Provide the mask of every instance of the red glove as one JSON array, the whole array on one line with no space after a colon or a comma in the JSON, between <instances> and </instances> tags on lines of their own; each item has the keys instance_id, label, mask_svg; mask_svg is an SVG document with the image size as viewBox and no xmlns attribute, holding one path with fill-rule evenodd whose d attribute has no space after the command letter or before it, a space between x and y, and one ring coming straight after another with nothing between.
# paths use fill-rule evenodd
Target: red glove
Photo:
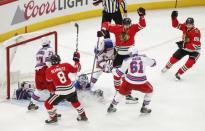
<instances>
[{"instance_id":1,"label":"red glove","mask_svg":"<svg viewBox=\"0 0 205 131\"><path fill-rule=\"evenodd\" d=\"M78 62L80 61L80 53L78 52L74 52L73 57L73 61Z\"/></svg>"}]
</instances>

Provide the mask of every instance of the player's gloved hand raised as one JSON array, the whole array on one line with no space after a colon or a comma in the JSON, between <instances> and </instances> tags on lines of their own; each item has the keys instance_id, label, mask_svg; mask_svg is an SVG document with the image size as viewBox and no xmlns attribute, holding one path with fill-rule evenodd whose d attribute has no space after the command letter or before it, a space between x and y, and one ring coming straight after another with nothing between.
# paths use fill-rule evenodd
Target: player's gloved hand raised
<instances>
[{"instance_id":1,"label":"player's gloved hand raised","mask_svg":"<svg viewBox=\"0 0 205 131\"><path fill-rule=\"evenodd\" d=\"M145 16L146 14L146 10L142 7L141 7L137 9L137 12L139 16Z\"/></svg>"},{"instance_id":2,"label":"player's gloved hand raised","mask_svg":"<svg viewBox=\"0 0 205 131\"><path fill-rule=\"evenodd\" d=\"M76 51L75 53L74 51L73 57L73 61L78 62L80 61L80 53Z\"/></svg>"},{"instance_id":3,"label":"player's gloved hand raised","mask_svg":"<svg viewBox=\"0 0 205 131\"><path fill-rule=\"evenodd\" d=\"M176 42L176 43L179 48L180 49L184 48L185 42L183 41L180 41Z\"/></svg>"},{"instance_id":4,"label":"player's gloved hand raised","mask_svg":"<svg viewBox=\"0 0 205 131\"><path fill-rule=\"evenodd\" d=\"M171 17L172 19L176 19L178 16L178 11L172 11Z\"/></svg>"},{"instance_id":5,"label":"player's gloved hand raised","mask_svg":"<svg viewBox=\"0 0 205 131\"><path fill-rule=\"evenodd\" d=\"M97 32L97 37L107 36L106 35L107 31L102 29L102 30Z\"/></svg>"},{"instance_id":6,"label":"player's gloved hand raised","mask_svg":"<svg viewBox=\"0 0 205 131\"><path fill-rule=\"evenodd\" d=\"M93 0L93 4L94 6L98 6L102 1L103 0Z\"/></svg>"}]
</instances>

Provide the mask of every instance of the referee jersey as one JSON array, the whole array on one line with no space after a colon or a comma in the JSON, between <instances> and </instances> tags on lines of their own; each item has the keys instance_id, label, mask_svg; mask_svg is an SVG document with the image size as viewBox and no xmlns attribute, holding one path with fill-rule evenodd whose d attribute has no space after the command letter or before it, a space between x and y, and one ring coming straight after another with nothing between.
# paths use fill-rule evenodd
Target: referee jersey
<instances>
[{"instance_id":1,"label":"referee jersey","mask_svg":"<svg viewBox=\"0 0 205 131\"><path fill-rule=\"evenodd\" d=\"M122 7L125 14L127 11L126 7L126 3L125 0L102 0L103 4L102 2L104 9L104 11L107 13L115 13L119 11L120 9L120 4Z\"/></svg>"}]
</instances>

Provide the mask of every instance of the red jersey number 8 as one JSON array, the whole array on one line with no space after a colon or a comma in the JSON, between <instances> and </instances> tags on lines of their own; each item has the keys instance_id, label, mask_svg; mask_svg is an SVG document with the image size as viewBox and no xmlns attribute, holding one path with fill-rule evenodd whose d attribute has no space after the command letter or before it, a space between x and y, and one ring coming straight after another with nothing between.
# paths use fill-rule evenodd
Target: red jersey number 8
<instances>
[{"instance_id":1,"label":"red jersey number 8","mask_svg":"<svg viewBox=\"0 0 205 131\"><path fill-rule=\"evenodd\" d=\"M62 72L58 72L57 75L59 79L62 84L66 83L67 80L66 79L65 74L61 71Z\"/></svg>"}]
</instances>

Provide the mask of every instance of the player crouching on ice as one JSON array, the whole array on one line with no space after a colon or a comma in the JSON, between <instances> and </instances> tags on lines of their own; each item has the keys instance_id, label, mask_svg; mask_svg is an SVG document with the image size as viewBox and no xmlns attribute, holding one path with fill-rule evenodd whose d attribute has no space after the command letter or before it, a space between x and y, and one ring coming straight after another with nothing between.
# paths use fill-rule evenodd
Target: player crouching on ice
<instances>
[{"instance_id":1,"label":"player crouching on ice","mask_svg":"<svg viewBox=\"0 0 205 131\"><path fill-rule=\"evenodd\" d=\"M152 67L156 65L156 61L144 55L139 55L137 51L135 50L130 57L124 60L122 66L119 68L114 69L113 72L114 76L118 78L123 77L124 77L123 81L119 88L119 92L115 92L117 93L114 98L107 111L108 113L115 112L116 112L117 109L114 107L118 104L121 97L124 96L128 95L132 90L135 90L145 93L144 100L142 107L140 111L142 113L151 113L151 109L149 107L153 91L153 87L152 86L148 81L146 76L145 71L146 66L150 66Z\"/></svg>"},{"instance_id":2,"label":"player crouching on ice","mask_svg":"<svg viewBox=\"0 0 205 131\"><path fill-rule=\"evenodd\" d=\"M94 85L97 81L100 76L101 76L103 72L106 73L111 73L113 68L113 61L115 56L114 53L114 46L113 41L109 38L104 37L103 41L99 44L98 49L97 46L95 47L94 51L96 55L97 60L96 65L96 71L93 75L90 82L91 90L94 91L95 91ZM131 96L131 93L126 96L126 103L136 103L138 102L138 98L134 97Z\"/></svg>"},{"instance_id":3,"label":"player crouching on ice","mask_svg":"<svg viewBox=\"0 0 205 131\"><path fill-rule=\"evenodd\" d=\"M178 44L179 49L175 52L166 65L161 71L164 73L185 56L188 55L189 57L186 63L179 69L175 75L178 80L182 79L181 78L180 76L183 74L195 64L198 59L200 55L201 43L200 41L201 37L200 31L199 29L194 27L194 19L190 17L185 20L187 21L183 24L180 24L177 19L178 13L177 11L173 11L171 15L172 21L172 26L182 31L183 32L182 41L176 42L177 46Z\"/></svg>"},{"instance_id":4,"label":"player crouching on ice","mask_svg":"<svg viewBox=\"0 0 205 131\"><path fill-rule=\"evenodd\" d=\"M80 74L75 82L74 86L78 92L85 91L89 92L90 94L99 98L103 98L103 91L100 89L95 90L91 90L91 88L88 78L89 77L85 74L81 74L81 76Z\"/></svg>"},{"instance_id":5,"label":"player crouching on ice","mask_svg":"<svg viewBox=\"0 0 205 131\"><path fill-rule=\"evenodd\" d=\"M65 100L69 102L71 102L71 104L77 111L79 115L77 118L78 121L86 121L88 120L85 113L84 109L82 108L77 96L77 93L72 81L70 79L68 75L70 73L76 73L78 72L80 68L80 64L79 60L80 58L80 54L77 52L75 52L73 56L73 59L75 63L75 66L70 65L72 64L66 63L60 63L61 60L59 55L52 55L51 58L51 62L52 66L47 69L46 72L46 79L53 82L55 86L55 90L53 94L45 101L45 107L47 110L49 115L49 119L44 122L49 123L54 123L58 121L58 116L54 107L56 105L62 101Z\"/></svg>"}]
</instances>

